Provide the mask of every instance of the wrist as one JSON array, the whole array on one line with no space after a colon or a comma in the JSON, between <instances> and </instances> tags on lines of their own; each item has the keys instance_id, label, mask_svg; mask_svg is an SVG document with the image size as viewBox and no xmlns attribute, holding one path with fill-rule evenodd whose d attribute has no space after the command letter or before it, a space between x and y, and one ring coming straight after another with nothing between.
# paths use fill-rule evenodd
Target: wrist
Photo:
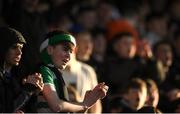
<instances>
[{"instance_id":1,"label":"wrist","mask_svg":"<svg viewBox=\"0 0 180 114\"><path fill-rule=\"evenodd\" d=\"M91 107L89 107L84 103L81 105L83 106L83 110L86 111L90 108Z\"/></svg>"}]
</instances>

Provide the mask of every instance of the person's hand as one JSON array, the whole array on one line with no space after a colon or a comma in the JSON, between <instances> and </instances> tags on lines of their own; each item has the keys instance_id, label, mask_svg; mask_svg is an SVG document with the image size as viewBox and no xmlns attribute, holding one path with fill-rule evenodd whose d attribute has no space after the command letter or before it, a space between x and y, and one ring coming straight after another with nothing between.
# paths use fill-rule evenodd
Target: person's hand
<instances>
[{"instance_id":1,"label":"person's hand","mask_svg":"<svg viewBox=\"0 0 180 114\"><path fill-rule=\"evenodd\" d=\"M95 104L98 99L103 99L105 97L108 90L108 86L103 82L103 83L98 84L94 89L86 92L83 102L83 105L89 108Z\"/></svg>"},{"instance_id":2,"label":"person's hand","mask_svg":"<svg viewBox=\"0 0 180 114\"><path fill-rule=\"evenodd\" d=\"M180 90L175 88L175 89L170 90L167 94L168 97L170 101L173 101L179 98L180 98Z\"/></svg>"},{"instance_id":3,"label":"person's hand","mask_svg":"<svg viewBox=\"0 0 180 114\"><path fill-rule=\"evenodd\" d=\"M25 83L29 83L34 85L35 86L40 90L38 91L42 91L44 86L43 80L41 74L39 73L35 73L33 74L28 76L24 81Z\"/></svg>"},{"instance_id":4,"label":"person's hand","mask_svg":"<svg viewBox=\"0 0 180 114\"><path fill-rule=\"evenodd\" d=\"M16 111L12 113L14 114L23 114L25 113L21 110L16 110Z\"/></svg>"}]
</instances>

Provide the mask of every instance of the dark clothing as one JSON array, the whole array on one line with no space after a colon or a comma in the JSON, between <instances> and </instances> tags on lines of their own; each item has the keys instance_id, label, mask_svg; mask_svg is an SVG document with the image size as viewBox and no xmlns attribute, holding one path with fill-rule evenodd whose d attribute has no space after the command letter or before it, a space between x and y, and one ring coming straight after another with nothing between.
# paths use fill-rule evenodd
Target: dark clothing
<instances>
[{"instance_id":1,"label":"dark clothing","mask_svg":"<svg viewBox=\"0 0 180 114\"><path fill-rule=\"evenodd\" d=\"M114 57L111 57L104 61L106 62L105 65L105 71L104 75L106 78L106 82L108 85L110 89L109 89L112 94L116 94L118 91L123 89L128 82L130 78L131 78L137 75L140 68L139 64L133 59L126 59Z\"/></svg>"},{"instance_id":2,"label":"dark clothing","mask_svg":"<svg viewBox=\"0 0 180 114\"><path fill-rule=\"evenodd\" d=\"M11 74L9 74L5 73L1 68L0 71L0 112L11 113L15 111L16 110L22 110L26 112L24 107L30 98L33 93L33 91L37 88L34 85L30 84L26 84L22 86L20 83L19 77L17 77L16 72L11 72Z\"/></svg>"},{"instance_id":3,"label":"dark clothing","mask_svg":"<svg viewBox=\"0 0 180 114\"><path fill-rule=\"evenodd\" d=\"M59 98L64 100L67 101L69 100L69 97L66 85L65 84L64 80L62 76L62 73L58 71L58 69L54 67L48 67L55 73L56 79L57 77L58 82L57 82L59 86L59 88L57 88Z\"/></svg>"},{"instance_id":4,"label":"dark clothing","mask_svg":"<svg viewBox=\"0 0 180 114\"><path fill-rule=\"evenodd\" d=\"M22 33L25 38L26 38L27 44L25 47L26 51L23 52L23 55L22 62L27 65L28 69L32 71L33 70L35 70L34 67L35 66L40 62L39 53L39 47L42 41L44 40L43 37L47 31L46 22L43 14L40 14L40 13L36 11L30 12L21 6L22 5L18 3L14 5L9 9L9 15L6 16L6 20L9 26L14 28Z\"/></svg>"}]
</instances>

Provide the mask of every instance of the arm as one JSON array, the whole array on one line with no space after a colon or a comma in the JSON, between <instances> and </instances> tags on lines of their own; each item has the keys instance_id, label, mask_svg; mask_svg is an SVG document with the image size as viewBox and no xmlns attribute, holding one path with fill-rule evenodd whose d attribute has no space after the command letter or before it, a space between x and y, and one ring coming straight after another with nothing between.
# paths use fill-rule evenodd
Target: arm
<instances>
[{"instance_id":1,"label":"arm","mask_svg":"<svg viewBox=\"0 0 180 114\"><path fill-rule=\"evenodd\" d=\"M44 85L43 84L41 75L38 73L34 73L36 74L30 75L28 76L24 83L23 88L21 93L17 98L14 103L14 110L15 112L19 110L23 110L22 109L31 97L31 95L36 93L37 91L41 91Z\"/></svg>"},{"instance_id":2,"label":"arm","mask_svg":"<svg viewBox=\"0 0 180 114\"><path fill-rule=\"evenodd\" d=\"M76 104L71 103L64 101L60 99L59 98L53 85L51 84L46 84L44 87L43 91L43 95L47 101L50 108L53 112L85 112L86 110L83 104L82 103Z\"/></svg>"},{"instance_id":3,"label":"arm","mask_svg":"<svg viewBox=\"0 0 180 114\"><path fill-rule=\"evenodd\" d=\"M102 83L101 83L99 84L91 91L86 92L85 98L84 99L82 103L75 103L77 104L73 103L67 102L60 99L59 98L53 85L49 84L46 84L43 89L43 95L46 99L50 108L53 112L83 112L88 111L86 110L92 107L94 103L96 103L97 100L106 96L106 94L108 87Z\"/></svg>"},{"instance_id":4,"label":"arm","mask_svg":"<svg viewBox=\"0 0 180 114\"><path fill-rule=\"evenodd\" d=\"M89 110L90 113L98 113L98 114L102 112L102 109L101 100L98 100Z\"/></svg>"}]
</instances>

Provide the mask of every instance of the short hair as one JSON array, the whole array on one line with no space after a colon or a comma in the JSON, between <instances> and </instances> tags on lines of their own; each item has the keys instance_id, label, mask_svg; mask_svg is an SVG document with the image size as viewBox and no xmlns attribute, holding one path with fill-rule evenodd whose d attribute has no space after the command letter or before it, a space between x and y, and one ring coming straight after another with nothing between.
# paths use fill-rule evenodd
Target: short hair
<instances>
[{"instance_id":1,"label":"short hair","mask_svg":"<svg viewBox=\"0 0 180 114\"><path fill-rule=\"evenodd\" d=\"M140 78L133 78L127 83L129 84L125 85L123 92L123 93L127 93L129 90L130 89L137 89L141 91L143 91L143 88L147 89L146 86L146 85L145 81Z\"/></svg>"},{"instance_id":2,"label":"short hair","mask_svg":"<svg viewBox=\"0 0 180 114\"><path fill-rule=\"evenodd\" d=\"M153 45L153 53L155 56L157 52L157 48L161 45L166 45L170 46L172 53L173 51L173 46L171 42L167 40L161 40L157 42Z\"/></svg>"}]
</instances>

